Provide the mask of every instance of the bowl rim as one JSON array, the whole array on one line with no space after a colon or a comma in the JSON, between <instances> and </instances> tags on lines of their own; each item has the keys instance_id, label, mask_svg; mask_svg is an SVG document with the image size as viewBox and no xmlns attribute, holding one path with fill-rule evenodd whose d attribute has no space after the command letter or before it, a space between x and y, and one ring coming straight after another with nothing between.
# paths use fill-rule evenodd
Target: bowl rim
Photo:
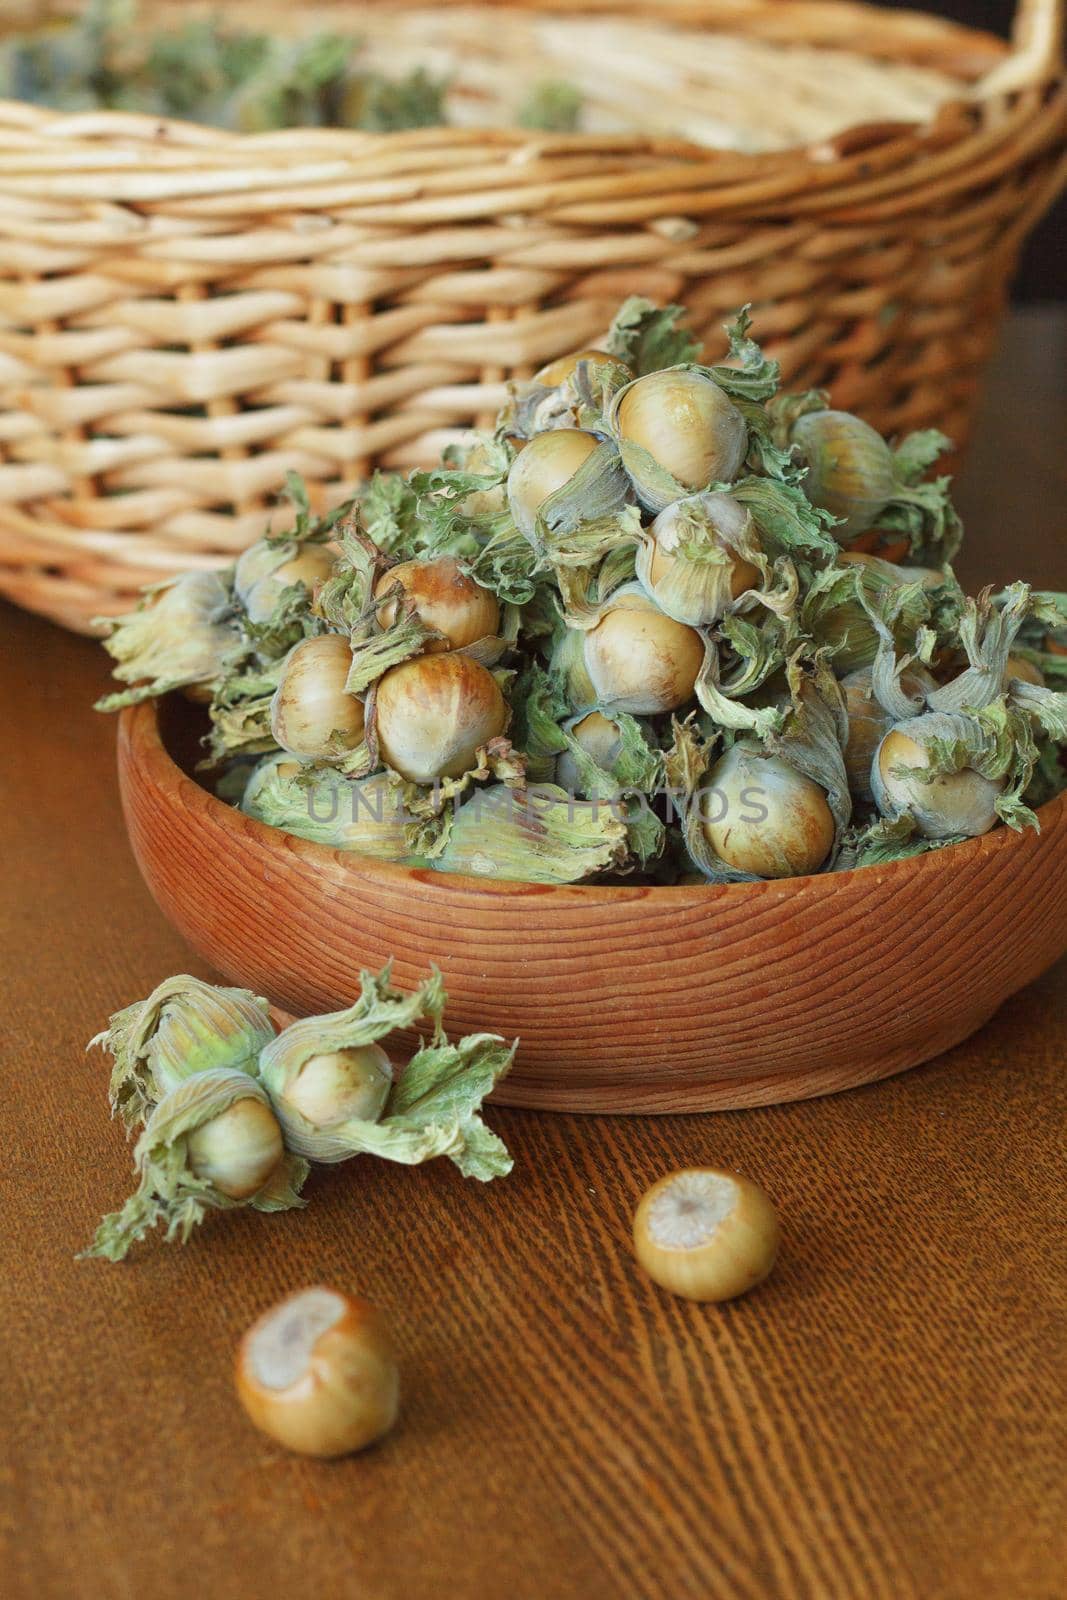
<instances>
[{"instance_id":1,"label":"bowl rim","mask_svg":"<svg viewBox=\"0 0 1067 1600\"><path fill-rule=\"evenodd\" d=\"M237 843L239 836L260 836L265 847L286 849L329 871L377 876L409 887L501 899L523 893L594 905L624 904L653 897L658 903L707 904L711 896L765 896L769 891L784 899L806 894L837 894L861 875L867 883L875 872L883 881L906 877L912 881L956 864L960 867L1036 840L1067 817L1067 788L1036 811L1041 829L1016 831L1003 822L985 835L908 858L862 868L753 882L664 885L549 884L440 872L424 867L411 867L327 846L261 822L215 796L177 763L165 744L160 723L160 702L147 700L120 711L117 744L120 784L125 794L125 771L129 767L150 778L158 792L167 792L187 811L200 810Z\"/></svg>"}]
</instances>

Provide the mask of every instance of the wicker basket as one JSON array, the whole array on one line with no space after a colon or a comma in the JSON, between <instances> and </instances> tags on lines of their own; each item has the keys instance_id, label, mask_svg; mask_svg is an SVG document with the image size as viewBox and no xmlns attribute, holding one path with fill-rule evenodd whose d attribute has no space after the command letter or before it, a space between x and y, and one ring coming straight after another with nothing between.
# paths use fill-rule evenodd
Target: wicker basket
<instances>
[{"instance_id":1,"label":"wicker basket","mask_svg":"<svg viewBox=\"0 0 1067 1600\"><path fill-rule=\"evenodd\" d=\"M321 503L337 499L374 467L426 462L462 430L492 417L509 379L598 336L624 293L682 300L713 347L725 313L751 300L758 333L792 383L821 385L887 432L936 423L962 442L1020 243L1062 182L1066 95L1059 69L1062 0L1024 0L1013 46L927 17L818 0L540 1L468 10L441 3L421 19L379 0L367 6L288 8L289 23L372 29L387 17L396 38L456 46L457 75L491 100L493 73L552 54L567 27L589 29L570 64L591 102L595 133L557 137L467 125L386 136L302 130L252 138L121 114L61 115L0 103L0 592L75 629L127 607L137 587L181 568L225 561L260 532L288 468L303 473ZM750 82L773 83L738 141L764 149L709 149L692 141L732 102L751 111Z\"/></svg>"}]
</instances>

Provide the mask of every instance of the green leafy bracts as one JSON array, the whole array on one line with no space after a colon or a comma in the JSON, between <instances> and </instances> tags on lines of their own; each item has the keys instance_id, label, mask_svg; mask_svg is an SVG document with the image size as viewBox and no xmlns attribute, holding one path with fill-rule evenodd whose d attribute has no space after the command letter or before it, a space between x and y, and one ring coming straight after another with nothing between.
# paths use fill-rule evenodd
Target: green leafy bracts
<instances>
[{"instance_id":1,"label":"green leafy bracts","mask_svg":"<svg viewBox=\"0 0 1067 1600\"><path fill-rule=\"evenodd\" d=\"M684 815L684 836L692 859L709 881L725 883L791 876L833 867L853 811L843 756L848 731L842 692L825 662L819 661L807 672L794 660L788 667L788 701L779 710L779 726L760 739L750 734L732 744L713 766L708 765L709 750L689 743L685 767L687 803Z\"/></svg>"},{"instance_id":2,"label":"green leafy bracts","mask_svg":"<svg viewBox=\"0 0 1067 1600\"><path fill-rule=\"evenodd\" d=\"M1029 783L1036 759L1036 748L1025 717L1011 710L1003 699L972 715L934 710L896 724L881 743L872 768L872 785L880 812L892 822L908 816L919 833L928 838L973 837L988 831L997 817L1016 827L1036 821L1020 799Z\"/></svg>"},{"instance_id":3,"label":"green leafy bracts","mask_svg":"<svg viewBox=\"0 0 1067 1600\"><path fill-rule=\"evenodd\" d=\"M104 1218L85 1256L118 1261L156 1225L165 1224L167 1242L184 1241L209 1210L226 1210L246 1203L261 1211L279 1211L304 1204L299 1192L309 1171L306 1161L283 1152L281 1136L266 1093L258 1081L236 1068L212 1068L185 1079L154 1107L134 1150L135 1168L140 1176L137 1190L120 1211Z\"/></svg>"},{"instance_id":4,"label":"green leafy bracts","mask_svg":"<svg viewBox=\"0 0 1067 1600\"><path fill-rule=\"evenodd\" d=\"M1018 659L1028 661L1051 688L1067 688L1067 593L1032 591L1030 608L1017 633L1015 654ZM994 597L994 604L1003 605L1012 591L1006 590Z\"/></svg>"},{"instance_id":5,"label":"green leafy bracts","mask_svg":"<svg viewBox=\"0 0 1067 1600\"><path fill-rule=\"evenodd\" d=\"M110 629L104 645L116 663L114 677L134 687L100 700L97 709L110 711L179 689L211 689L240 640L232 588L225 575L212 572L192 572L148 589L136 610L120 618L95 618L95 623Z\"/></svg>"},{"instance_id":6,"label":"green leafy bracts","mask_svg":"<svg viewBox=\"0 0 1067 1600\"><path fill-rule=\"evenodd\" d=\"M416 1164L444 1154L466 1175L485 1180L509 1172L512 1163L501 1141L483 1123L478 1113L483 1099L510 1068L515 1049L494 1034L473 1035L452 1046L443 1035L442 1019L446 998L439 972L408 996L392 988L388 967L380 976L363 972L361 998L347 1010L294 1023L262 1052L259 1075L269 1091L289 1148L318 1162L334 1163L358 1154L370 1154L405 1164ZM314 1123L299 1107L298 1080L315 1063L347 1051L361 1051L421 1021L433 1024L431 1042L417 1051L388 1095L381 1116L373 1120L345 1115L341 1105L335 1117Z\"/></svg>"},{"instance_id":7,"label":"green leafy bracts","mask_svg":"<svg viewBox=\"0 0 1067 1600\"><path fill-rule=\"evenodd\" d=\"M874 667L884 650L910 652L927 660L941 637L953 633L935 614L935 593L920 579L907 581L905 570L874 558L863 562L834 565L814 573L807 584L800 611L800 629L830 653L835 671L843 675L867 667ZM953 606L952 593L946 589L943 610Z\"/></svg>"},{"instance_id":8,"label":"green leafy bracts","mask_svg":"<svg viewBox=\"0 0 1067 1600\"><path fill-rule=\"evenodd\" d=\"M111 1107L129 1131L143 1121L154 1106L188 1077L212 1069L228 1069L254 1075L260 1050L275 1034L266 1001L245 989L217 987L186 974L164 980L147 999L113 1014L108 1029L91 1039L89 1047L102 1046L114 1058L110 1084Z\"/></svg>"},{"instance_id":9,"label":"green leafy bracts","mask_svg":"<svg viewBox=\"0 0 1067 1600\"><path fill-rule=\"evenodd\" d=\"M913 560L926 563L951 561L959 546L963 529L949 497L949 478L921 482L920 477L950 442L933 429L907 437L894 452L872 427L850 414L822 407L817 396L807 395L799 405L780 407L775 418L774 437L787 441L804 470L802 481L804 491L813 504L836 517L835 538L846 544L872 528L907 535Z\"/></svg>"},{"instance_id":10,"label":"green leafy bracts","mask_svg":"<svg viewBox=\"0 0 1067 1600\"><path fill-rule=\"evenodd\" d=\"M573 883L622 865L626 859L627 827L625 814L615 802L573 800L563 789L548 783L533 785L521 792L500 785L477 792L457 810L434 863L439 871L539 883Z\"/></svg>"},{"instance_id":11,"label":"green leafy bracts","mask_svg":"<svg viewBox=\"0 0 1067 1600\"><path fill-rule=\"evenodd\" d=\"M675 305L660 308L642 296L632 296L625 301L616 315L603 347L606 352L624 362L635 376L642 376L661 369L695 362L700 353L700 345L693 335L679 325L685 314L685 308Z\"/></svg>"},{"instance_id":12,"label":"green leafy bracts","mask_svg":"<svg viewBox=\"0 0 1067 1600\"><path fill-rule=\"evenodd\" d=\"M824 657L819 657L810 671L802 669L798 661L791 662L787 671L792 701L792 709L783 726L767 738L767 749L816 784L824 793L835 824L834 854L851 819L852 807L843 755L849 736L848 722L842 690Z\"/></svg>"},{"instance_id":13,"label":"green leafy bracts","mask_svg":"<svg viewBox=\"0 0 1067 1600\"><path fill-rule=\"evenodd\" d=\"M844 839L835 867L836 872L871 866L884 866L899 860L906 860L933 850L964 841L965 834L948 835L943 838L927 839L917 833L915 823L911 816L904 814L894 819L880 817L876 820L849 830Z\"/></svg>"},{"instance_id":14,"label":"green leafy bracts","mask_svg":"<svg viewBox=\"0 0 1067 1600\"><path fill-rule=\"evenodd\" d=\"M354 779L328 766L312 767L294 772L292 759L278 755L265 757L249 776L240 803L243 812L265 824L331 848L352 851L372 859L418 864L424 860L420 845L423 824L403 806L403 784L385 773Z\"/></svg>"}]
</instances>

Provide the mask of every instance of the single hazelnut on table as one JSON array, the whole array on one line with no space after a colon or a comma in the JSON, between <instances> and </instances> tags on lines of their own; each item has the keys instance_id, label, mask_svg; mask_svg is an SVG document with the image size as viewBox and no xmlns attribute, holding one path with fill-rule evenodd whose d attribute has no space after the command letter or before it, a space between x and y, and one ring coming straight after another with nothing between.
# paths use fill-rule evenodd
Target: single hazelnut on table
<instances>
[{"instance_id":1,"label":"single hazelnut on table","mask_svg":"<svg viewBox=\"0 0 1067 1600\"><path fill-rule=\"evenodd\" d=\"M778 1253L780 1230L773 1202L755 1182L736 1173L712 1168L689 1168L672 1173L655 1183L640 1200L634 1219L635 1253L640 1264L657 1285L679 1296L704 1303L733 1299L762 1281L770 1273Z\"/></svg>"},{"instance_id":2,"label":"single hazelnut on table","mask_svg":"<svg viewBox=\"0 0 1067 1600\"><path fill-rule=\"evenodd\" d=\"M236 1367L237 1393L254 1426L293 1452L323 1458L335 1457L365 1448L388 1432L398 1417L399 1381L394 1349L383 1317L370 1302L319 1285L295 1292L269 1309L249 1329L239 1345Z\"/></svg>"}]
</instances>

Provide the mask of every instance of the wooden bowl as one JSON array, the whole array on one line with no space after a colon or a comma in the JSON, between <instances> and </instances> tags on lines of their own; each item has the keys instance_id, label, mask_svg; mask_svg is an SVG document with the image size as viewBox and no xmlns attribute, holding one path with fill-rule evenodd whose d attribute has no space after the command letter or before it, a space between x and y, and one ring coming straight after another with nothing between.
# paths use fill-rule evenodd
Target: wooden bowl
<instances>
[{"instance_id":1,"label":"wooden bowl","mask_svg":"<svg viewBox=\"0 0 1067 1600\"><path fill-rule=\"evenodd\" d=\"M178 701L127 710L120 721L119 767L125 817L136 858L158 905L201 955L229 979L251 987L291 1014L322 1012L352 1003L361 967L378 969L392 956L398 984L409 987L436 961L445 975L452 1033L484 1029L522 1038L517 1064L496 1098L514 1105L582 1112L679 1112L730 1108L813 1096L876 1080L916 1065L963 1040L1067 949L1067 795L1042 808L1040 834L999 828L986 837L883 868L749 885L661 888L534 885L478 880L379 863L309 843L251 820L205 791L182 767L196 731L190 707Z\"/></svg>"}]
</instances>

